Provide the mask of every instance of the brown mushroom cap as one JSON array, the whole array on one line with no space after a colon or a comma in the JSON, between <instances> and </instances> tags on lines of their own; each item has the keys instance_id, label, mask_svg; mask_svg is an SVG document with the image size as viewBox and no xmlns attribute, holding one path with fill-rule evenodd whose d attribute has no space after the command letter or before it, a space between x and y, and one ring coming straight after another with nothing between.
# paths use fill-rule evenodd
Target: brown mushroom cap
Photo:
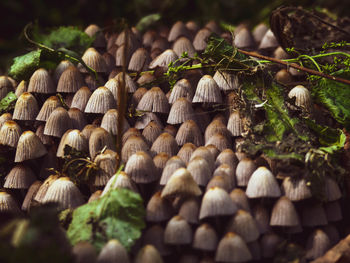
<instances>
[{"instance_id":1,"label":"brown mushroom cap","mask_svg":"<svg viewBox=\"0 0 350 263\"><path fill-rule=\"evenodd\" d=\"M237 210L237 206L232 201L228 193L224 190L220 188L216 187L212 188L210 188L204 195L201 206L200 210L199 219L203 219L207 217L213 217L227 215L233 215Z\"/></svg>"},{"instance_id":2,"label":"brown mushroom cap","mask_svg":"<svg viewBox=\"0 0 350 263\"><path fill-rule=\"evenodd\" d=\"M193 242L193 248L206 251L215 251L217 247L218 243L218 236L214 228L208 224L204 223L197 228L194 235Z\"/></svg>"},{"instance_id":3,"label":"brown mushroom cap","mask_svg":"<svg viewBox=\"0 0 350 263\"><path fill-rule=\"evenodd\" d=\"M230 232L229 232L221 239L218 245L216 252L215 260L221 262L244 262L248 261L252 259L252 256L249 250L249 249L243 239L238 235L234 233Z\"/></svg>"},{"instance_id":4,"label":"brown mushroom cap","mask_svg":"<svg viewBox=\"0 0 350 263\"><path fill-rule=\"evenodd\" d=\"M99 254L96 262L98 263L117 262L121 262L130 263L128 253L124 246L117 240L115 239L111 239L105 244Z\"/></svg>"},{"instance_id":5,"label":"brown mushroom cap","mask_svg":"<svg viewBox=\"0 0 350 263\"><path fill-rule=\"evenodd\" d=\"M168 223L165 229L164 236L164 242L167 244L177 245L186 244L190 244L192 241L193 235L192 230L190 226L182 217L177 215L172 218Z\"/></svg>"},{"instance_id":6,"label":"brown mushroom cap","mask_svg":"<svg viewBox=\"0 0 350 263\"><path fill-rule=\"evenodd\" d=\"M258 168L254 171L254 172L250 178L247 186L246 193L249 198L275 197L280 197L281 193L279 186L273 174L266 167L262 166Z\"/></svg>"},{"instance_id":7,"label":"brown mushroom cap","mask_svg":"<svg viewBox=\"0 0 350 263\"><path fill-rule=\"evenodd\" d=\"M163 188L161 197L180 196L184 197L191 196L198 196L202 193L200 189L196 183L188 170L184 168L178 168L172 175L170 179L166 184L164 190Z\"/></svg>"}]
</instances>

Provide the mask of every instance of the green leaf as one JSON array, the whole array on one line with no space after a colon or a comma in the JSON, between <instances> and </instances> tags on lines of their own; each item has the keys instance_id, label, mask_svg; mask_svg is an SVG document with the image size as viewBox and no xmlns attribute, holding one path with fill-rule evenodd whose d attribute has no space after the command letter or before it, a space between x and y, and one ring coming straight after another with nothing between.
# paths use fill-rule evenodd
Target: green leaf
<instances>
[{"instance_id":1,"label":"green leaf","mask_svg":"<svg viewBox=\"0 0 350 263\"><path fill-rule=\"evenodd\" d=\"M116 189L110 191L104 196L97 200L79 207L73 212L73 219L67 231L67 235L72 245L73 245L80 241L89 241L95 246L97 250L100 250L107 241L111 239L118 239L128 250L141 235L141 229L145 227L144 218L145 212L142 199L139 194L133 192L127 189Z\"/></svg>"},{"instance_id":2,"label":"green leaf","mask_svg":"<svg viewBox=\"0 0 350 263\"><path fill-rule=\"evenodd\" d=\"M161 19L161 15L158 13L154 13L156 14L151 14L141 18L137 24L136 25L137 30L141 31L141 32L145 30L153 24L160 20Z\"/></svg>"},{"instance_id":3,"label":"green leaf","mask_svg":"<svg viewBox=\"0 0 350 263\"><path fill-rule=\"evenodd\" d=\"M308 141L308 137L303 135L297 130L295 126L299 121L297 118L290 118L288 110L285 105L282 89L282 87L274 83L270 84L272 85L266 89L265 96L264 100L258 95L259 91L254 83L245 82L243 86L244 95L251 103L255 104L259 104L264 108L266 116L266 120L263 125L263 129L260 122L257 127L253 130L262 131L263 135L267 142L272 142L281 141L286 133L292 132L300 139L304 141Z\"/></svg>"},{"instance_id":4,"label":"green leaf","mask_svg":"<svg viewBox=\"0 0 350 263\"><path fill-rule=\"evenodd\" d=\"M284 96L283 98L281 87L274 83L266 90L267 99L267 103L263 104L266 111L267 119L267 123L264 130L266 134L267 141L271 142L278 141L282 140L285 133L288 132L293 132L299 138L304 141L308 141L308 137L300 134L294 126L300 121L296 118L291 118L287 109L284 103Z\"/></svg>"},{"instance_id":5,"label":"green leaf","mask_svg":"<svg viewBox=\"0 0 350 263\"><path fill-rule=\"evenodd\" d=\"M17 80L24 80L22 79L28 80L34 71L38 68L39 68L40 61L40 57L42 52L42 50L36 50L28 53L24 55L20 56L14 58L14 62L11 67L9 73L10 76Z\"/></svg>"},{"instance_id":6,"label":"green leaf","mask_svg":"<svg viewBox=\"0 0 350 263\"><path fill-rule=\"evenodd\" d=\"M318 81L318 83L312 87L312 94L314 99L325 106L330 112L336 121L343 125L348 131L350 128L350 89L349 85L323 78ZM344 71L338 71L332 75L337 75L345 78L349 78L349 76L345 76Z\"/></svg>"},{"instance_id":7,"label":"green leaf","mask_svg":"<svg viewBox=\"0 0 350 263\"><path fill-rule=\"evenodd\" d=\"M14 108L15 103L17 99L17 98L14 92L10 91L0 102L0 114L4 114L2 113L8 112Z\"/></svg>"},{"instance_id":8,"label":"green leaf","mask_svg":"<svg viewBox=\"0 0 350 263\"><path fill-rule=\"evenodd\" d=\"M94 39L90 37L84 32L74 27L59 27L58 29L51 31L48 35L40 34L34 34L34 40L56 50L62 48L74 51L81 55L82 55L85 50L93 43Z\"/></svg>"},{"instance_id":9,"label":"green leaf","mask_svg":"<svg viewBox=\"0 0 350 263\"><path fill-rule=\"evenodd\" d=\"M319 148L319 149L325 152L332 154L339 150L343 149L344 146L346 141L346 136L342 130L320 125L309 119L305 120L309 128L317 134L319 142L319 143L324 146Z\"/></svg>"}]
</instances>

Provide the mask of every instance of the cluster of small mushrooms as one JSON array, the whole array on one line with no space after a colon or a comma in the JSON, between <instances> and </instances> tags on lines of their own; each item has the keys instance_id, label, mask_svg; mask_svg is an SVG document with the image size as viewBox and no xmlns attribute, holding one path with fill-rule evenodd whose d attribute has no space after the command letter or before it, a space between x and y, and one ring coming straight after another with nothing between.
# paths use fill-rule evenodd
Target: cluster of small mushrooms
<instances>
[{"instance_id":1,"label":"cluster of small mushrooms","mask_svg":"<svg viewBox=\"0 0 350 263\"><path fill-rule=\"evenodd\" d=\"M244 119L235 105L240 87L239 79L230 72L218 71L213 75L204 75L201 70L190 70L170 89L167 83L151 86L156 77L150 73L138 74L159 67L166 68L170 62L176 62L184 51L191 57L204 51L209 36L214 32L243 50L252 50L282 59L288 57L266 25L260 23L252 32L244 25L237 27L234 38L212 21L201 28L194 22L178 22L169 28L164 26L141 34L134 28L128 32L104 34L97 25L89 25L84 32L96 38L92 47L88 48L81 59L98 73L97 81L83 66L63 60L53 72L41 68L35 71L28 82L24 81L17 82L6 76L0 77L0 99L13 90L18 98L13 112L0 115L0 143L13 164L0 182L2 189L0 193L0 213L26 213L34 203L56 202L60 210L74 208L103 196L110 188L127 188L142 195L146 209L146 229L129 254L118 240L110 240L98 254L90 243L78 243L73 249L77 262L262 262L270 262L283 242L289 239L305 248L304 262L318 258L340 239L336 223L343 219L339 200L342 195L337 182L330 177L326 179L326 199L322 203L313 197L307 182L303 176L278 178L274 171L274 163L263 155L253 160L238 148L246 133ZM89 181L88 190L83 191L68 177L61 177L48 168L59 169L66 145L87 153L99 169ZM118 93L124 60L126 60L128 73L125 77L127 96L127 108L139 113L131 117L117 115ZM310 112L312 108L309 91L304 86L298 85L290 90L289 97L295 97L295 104ZM114 175L117 168L116 138L118 118L124 118L120 163L126 165L115 181ZM291 69L280 69L274 78L287 84L299 79L302 73ZM224 111L215 111L215 105L224 105Z\"/></svg>"}]
</instances>

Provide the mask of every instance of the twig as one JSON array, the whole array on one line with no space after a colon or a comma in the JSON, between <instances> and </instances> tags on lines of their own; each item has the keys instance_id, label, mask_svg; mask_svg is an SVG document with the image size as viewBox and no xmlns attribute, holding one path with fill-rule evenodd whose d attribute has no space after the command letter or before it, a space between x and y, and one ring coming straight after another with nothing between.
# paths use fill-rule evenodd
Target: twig
<instances>
[{"instance_id":1,"label":"twig","mask_svg":"<svg viewBox=\"0 0 350 263\"><path fill-rule=\"evenodd\" d=\"M266 60L280 64L300 70L306 72L310 74L315 75L332 80L346 84L350 85L350 81L349 80L323 73L324 72L319 72L311 69L300 66L296 64L290 64L287 62L274 58L266 56L251 52L246 51L239 49L238 50L238 51L246 55Z\"/></svg>"},{"instance_id":2,"label":"twig","mask_svg":"<svg viewBox=\"0 0 350 263\"><path fill-rule=\"evenodd\" d=\"M127 26L124 26L124 32L125 42L123 48L122 74L122 78L118 79L119 83L118 96L117 106L118 110L117 131L117 151L119 159L120 160L122 160L121 152L122 144L122 137L123 125L124 117L126 110L126 87L125 82L126 66L127 52L129 43L128 42L129 34L129 30ZM118 160L117 165L118 166L119 165L119 161Z\"/></svg>"}]
</instances>

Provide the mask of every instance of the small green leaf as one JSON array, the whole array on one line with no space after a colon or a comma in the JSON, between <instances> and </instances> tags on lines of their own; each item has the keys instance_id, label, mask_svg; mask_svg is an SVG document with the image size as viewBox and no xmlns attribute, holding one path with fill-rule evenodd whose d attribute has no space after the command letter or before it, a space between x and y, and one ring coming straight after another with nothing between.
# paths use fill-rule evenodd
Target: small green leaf
<instances>
[{"instance_id":1,"label":"small green leaf","mask_svg":"<svg viewBox=\"0 0 350 263\"><path fill-rule=\"evenodd\" d=\"M71 223L68 228L67 235L70 241L73 245L80 241L89 241L95 246L97 250L100 250L106 242L111 239L118 239L128 250L141 235L141 229L145 227L144 217L145 213L142 199L140 195L127 189L115 189L110 191L104 196L97 200L79 207L73 212L73 218Z\"/></svg>"},{"instance_id":2,"label":"small green leaf","mask_svg":"<svg viewBox=\"0 0 350 263\"><path fill-rule=\"evenodd\" d=\"M156 14L151 14L144 17L140 19L136 26L137 30L141 31L141 32L145 30L153 24L160 20L161 19L161 15L158 13L154 13Z\"/></svg>"},{"instance_id":3,"label":"small green leaf","mask_svg":"<svg viewBox=\"0 0 350 263\"><path fill-rule=\"evenodd\" d=\"M20 56L14 58L14 62L11 67L9 73L10 76L17 80L24 80L22 79L28 80L34 71L38 68L39 68L40 61L40 57L42 52L42 50L36 50L28 53L24 55Z\"/></svg>"},{"instance_id":4,"label":"small green leaf","mask_svg":"<svg viewBox=\"0 0 350 263\"><path fill-rule=\"evenodd\" d=\"M17 99L17 98L14 92L10 91L0 102L0 114L4 114L2 113L8 112L14 108L15 103Z\"/></svg>"}]
</instances>

